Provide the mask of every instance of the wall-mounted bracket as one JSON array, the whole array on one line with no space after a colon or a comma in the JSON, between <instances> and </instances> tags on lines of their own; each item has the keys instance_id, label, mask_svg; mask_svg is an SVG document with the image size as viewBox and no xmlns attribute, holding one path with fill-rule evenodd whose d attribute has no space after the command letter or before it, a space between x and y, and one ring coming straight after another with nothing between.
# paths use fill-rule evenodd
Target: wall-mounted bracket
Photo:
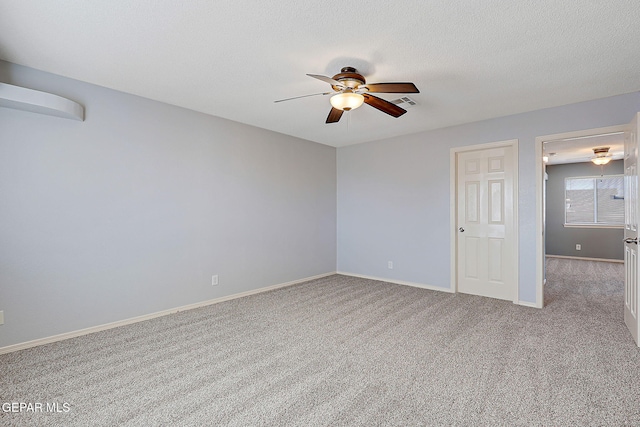
<instances>
[{"instance_id":1,"label":"wall-mounted bracket","mask_svg":"<svg viewBox=\"0 0 640 427\"><path fill-rule=\"evenodd\" d=\"M45 92L35 90L9 84L5 83L0 83L0 107L5 107L54 116L80 121L84 121L84 110L83 106L73 101L63 97Z\"/></svg>"}]
</instances>

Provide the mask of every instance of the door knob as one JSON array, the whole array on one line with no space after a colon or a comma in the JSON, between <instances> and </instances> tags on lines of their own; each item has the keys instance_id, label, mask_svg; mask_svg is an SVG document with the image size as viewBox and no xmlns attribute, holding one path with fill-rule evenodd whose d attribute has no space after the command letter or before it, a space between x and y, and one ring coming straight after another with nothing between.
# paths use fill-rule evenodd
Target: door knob
<instances>
[{"instance_id":1,"label":"door knob","mask_svg":"<svg viewBox=\"0 0 640 427\"><path fill-rule=\"evenodd\" d=\"M460 232L464 232L465 231L463 227L460 227L459 230Z\"/></svg>"},{"instance_id":2,"label":"door knob","mask_svg":"<svg viewBox=\"0 0 640 427\"><path fill-rule=\"evenodd\" d=\"M626 238L625 240L624 238L624 243L629 243L629 244L633 243L638 244L638 238Z\"/></svg>"}]
</instances>

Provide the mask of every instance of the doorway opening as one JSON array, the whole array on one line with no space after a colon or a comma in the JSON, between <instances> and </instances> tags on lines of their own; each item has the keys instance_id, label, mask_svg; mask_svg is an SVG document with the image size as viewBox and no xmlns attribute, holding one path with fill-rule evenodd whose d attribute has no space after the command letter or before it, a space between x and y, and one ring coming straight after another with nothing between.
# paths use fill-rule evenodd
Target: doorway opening
<instances>
[{"instance_id":1,"label":"doorway opening","mask_svg":"<svg viewBox=\"0 0 640 427\"><path fill-rule=\"evenodd\" d=\"M546 281L547 261L551 257L595 261L623 261L622 239L624 224L624 211L623 182L624 168L623 163L625 126L609 127L551 135L536 138L536 203L537 207L536 272L536 307L542 308L545 303L544 285ZM604 165L598 165L591 159L603 153L609 161ZM606 152L597 149L608 148Z\"/></svg>"}]
</instances>

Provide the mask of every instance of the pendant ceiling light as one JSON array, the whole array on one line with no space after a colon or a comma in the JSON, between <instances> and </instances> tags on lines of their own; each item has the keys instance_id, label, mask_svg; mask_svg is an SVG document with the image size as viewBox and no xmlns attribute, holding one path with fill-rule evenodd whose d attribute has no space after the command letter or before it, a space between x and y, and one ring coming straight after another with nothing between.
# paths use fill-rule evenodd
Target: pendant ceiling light
<instances>
[{"instance_id":1,"label":"pendant ceiling light","mask_svg":"<svg viewBox=\"0 0 640 427\"><path fill-rule=\"evenodd\" d=\"M609 153L609 147L601 147L599 148L595 148L593 149L594 153L595 156L591 158L591 160L594 164L599 165L603 165L607 164L611 160L611 156Z\"/></svg>"}]
</instances>

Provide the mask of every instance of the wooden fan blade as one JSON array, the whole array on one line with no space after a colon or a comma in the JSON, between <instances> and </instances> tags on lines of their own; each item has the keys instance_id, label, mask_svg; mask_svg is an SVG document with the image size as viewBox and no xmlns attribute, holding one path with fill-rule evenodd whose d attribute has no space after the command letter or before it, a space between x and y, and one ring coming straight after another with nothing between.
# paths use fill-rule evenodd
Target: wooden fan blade
<instances>
[{"instance_id":1,"label":"wooden fan blade","mask_svg":"<svg viewBox=\"0 0 640 427\"><path fill-rule=\"evenodd\" d=\"M274 103L278 103L280 102L292 100L301 98L314 96L323 95L335 94L337 92L322 92L324 93L320 93L305 95L294 97L283 99L278 100L274 101Z\"/></svg>"},{"instance_id":2,"label":"wooden fan blade","mask_svg":"<svg viewBox=\"0 0 640 427\"><path fill-rule=\"evenodd\" d=\"M403 108L397 107L397 105L376 96L370 95L363 93L364 99L365 104L369 104L374 108L376 108L384 113L397 118L408 111Z\"/></svg>"},{"instance_id":3,"label":"wooden fan blade","mask_svg":"<svg viewBox=\"0 0 640 427\"><path fill-rule=\"evenodd\" d=\"M326 120L327 124L331 123L335 123L339 121L343 113L343 110L340 110L332 107L332 108Z\"/></svg>"},{"instance_id":4,"label":"wooden fan blade","mask_svg":"<svg viewBox=\"0 0 640 427\"><path fill-rule=\"evenodd\" d=\"M408 111L392 103L380 98L373 96L374 95L363 94L364 98L365 98L364 102L369 105L375 108L396 118L402 115Z\"/></svg>"},{"instance_id":5,"label":"wooden fan blade","mask_svg":"<svg viewBox=\"0 0 640 427\"><path fill-rule=\"evenodd\" d=\"M375 93L420 93L416 86L412 83L408 82L403 82L401 83L378 83L361 85L359 88L363 88L364 87L368 88L368 92Z\"/></svg>"},{"instance_id":6,"label":"wooden fan blade","mask_svg":"<svg viewBox=\"0 0 640 427\"><path fill-rule=\"evenodd\" d=\"M331 78L325 76L312 74L308 74L306 75L320 80L321 80L339 88L343 89L347 86L344 85L340 82Z\"/></svg>"}]
</instances>

